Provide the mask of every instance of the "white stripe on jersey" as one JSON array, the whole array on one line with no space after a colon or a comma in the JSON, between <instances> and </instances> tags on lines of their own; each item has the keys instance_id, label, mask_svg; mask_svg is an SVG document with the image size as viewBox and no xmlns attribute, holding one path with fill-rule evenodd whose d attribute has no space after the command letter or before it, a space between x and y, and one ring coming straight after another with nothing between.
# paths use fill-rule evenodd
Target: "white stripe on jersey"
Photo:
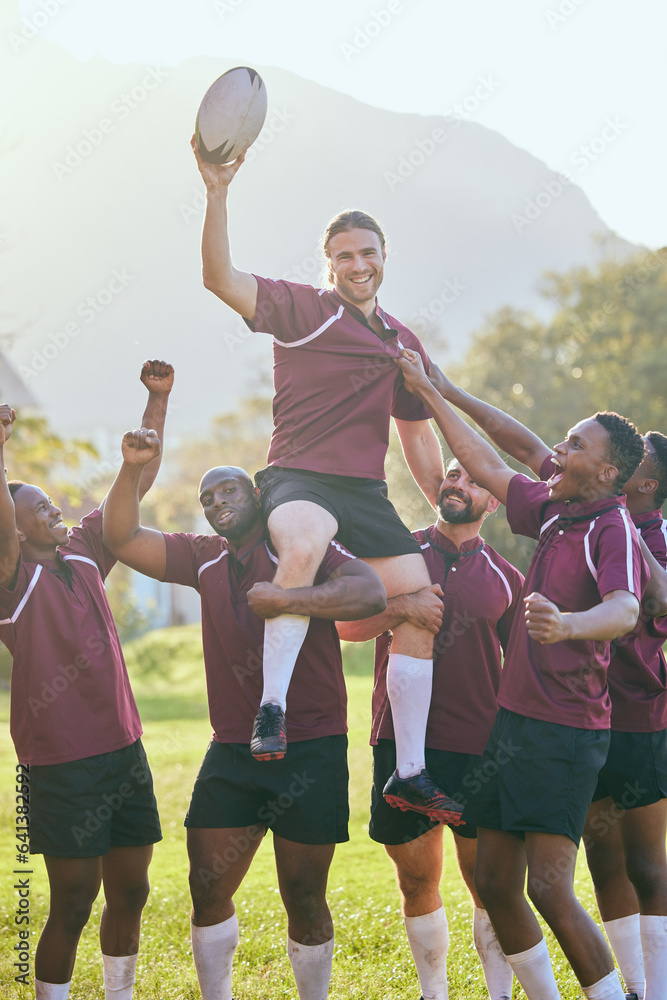
<instances>
[{"instance_id":1,"label":"white stripe on jersey","mask_svg":"<svg viewBox=\"0 0 667 1000\"><path fill-rule=\"evenodd\" d=\"M548 520L544 522L540 529L540 536L544 531L545 529L558 519L558 513Z\"/></svg>"},{"instance_id":2,"label":"white stripe on jersey","mask_svg":"<svg viewBox=\"0 0 667 1000\"><path fill-rule=\"evenodd\" d=\"M291 348L300 346L316 338L343 315L344 307L342 304L337 313L331 317L315 331L309 335L297 341L291 342L283 342L274 337L274 342L286 348Z\"/></svg>"},{"instance_id":3,"label":"white stripe on jersey","mask_svg":"<svg viewBox=\"0 0 667 1000\"><path fill-rule=\"evenodd\" d=\"M626 542L626 564L628 576L628 591L635 595L635 589L633 567L634 569L632 548L631 523L629 515L625 508L621 508L620 512L625 526Z\"/></svg>"},{"instance_id":4,"label":"white stripe on jersey","mask_svg":"<svg viewBox=\"0 0 667 1000\"><path fill-rule=\"evenodd\" d=\"M202 572L207 568L221 560L223 557L228 555L228 551L224 549L219 556L205 563L199 568L198 573L198 578L200 577Z\"/></svg>"},{"instance_id":5,"label":"white stripe on jersey","mask_svg":"<svg viewBox=\"0 0 667 1000\"><path fill-rule=\"evenodd\" d=\"M593 529L596 519L593 519L590 524L589 529L585 537L584 542L585 554L586 562L593 578L597 583L597 570L591 558L590 549L589 537Z\"/></svg>"},{"instance_id":6,"label":"white stripe on jersey","mask_svg":"<svg viewBox=\"0 0 667 1000\"><path fill-rule=\"evenodd\" d=\"M513 598L511 587L505 575L499 567L495 564L486 550L486 548L483 548L481 553L487 560L492 569L499 575L503 582L508 596L508 607L511 605Z\"/></svg>"},{"instance_id":7,"label":"white stripe on jersey","mask_svg":"<svg viewBox=\"0 0 667 1000\"><path fill-rule=\"evenodd\" d=\"M7 624L11 624L15 623L24 607L38 580L42 570L42 565L38 564L26 592L18 606L12 617L0 621L0 625Z\"/></svg>"},{"instance_id":8,"label":"white stripe on jersey","mask_svg":"<svg viewBox=\"0 0 667 1000\"><path fill-rule=\"evenodd\" d=\"M344 547L334 538L330 543L337 551L351 559L356 559L356 557Z\"/></svg>"},{"instance_id":9,"label":"white stripe on jersey","mask_svg":"<svg viewBox=\"0 0 667 1000\"><path fill-rule=\"evenodd\" d=\"M99 568L96 562L89 558L79 555L70 555L66 555L62 556L63 561L75 560L85 562L93 566L99 573Z\"/></svg>"}]
</instances>

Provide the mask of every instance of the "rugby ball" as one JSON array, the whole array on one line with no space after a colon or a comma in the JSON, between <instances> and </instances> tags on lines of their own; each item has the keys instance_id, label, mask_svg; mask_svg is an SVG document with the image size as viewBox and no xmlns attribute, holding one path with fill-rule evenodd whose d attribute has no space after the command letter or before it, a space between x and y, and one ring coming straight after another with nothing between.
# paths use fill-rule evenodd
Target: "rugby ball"
<instances>
[{"instance_id":1,"label":"rugby ball","mask_svg":"<svg viewBox=\"0 0 667 1000\"><path fill-rule=\"evenodd\" d=\"M233 161L254 142L262 128L267 112L267 91L262 79L256 71L248 67L237 67L227 71L210 86L203 98L197 114L195 130L198 147L202 158L210 163L221 164Z\"/></svg>"}]
</instances>

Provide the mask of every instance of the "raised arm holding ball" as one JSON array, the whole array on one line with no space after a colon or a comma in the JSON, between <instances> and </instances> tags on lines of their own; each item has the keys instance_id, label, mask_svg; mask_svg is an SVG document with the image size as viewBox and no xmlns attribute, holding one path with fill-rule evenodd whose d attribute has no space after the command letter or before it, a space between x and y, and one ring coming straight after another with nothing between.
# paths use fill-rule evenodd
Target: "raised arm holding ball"
<instances>
[{"instance_id":1,"label":"raised arm holding ball","mask_svg":"<svg viewBox=\"0 0 667 1000\"><path fill-rule=\"evenodd\" d=\"M274 427L266 469L256 475L271 538L280 560L274 583L288 589L310 586L328 545L334 537L377 571L390 597L427 588L431 583L418 543L402 523L387 497L384 470L390 420L394 416L408 465L426 498L434 506L443 477L442 460L428 409L404 389L395 360L404 346L417 350L428 367L428 358L415 335L378 306L376 295L383 279L386 254L384 234L375 219L360 210L341 213L328 225L322 243L329 274L328 287L319 289L282 280L276 281L238 270L232 262L227 225L227 190L244 157L219 167L203 161L193 136L192 146L208 193L202 240L203 284L244 318L251 329L274 336ZM397 768L384 789L389 801L443 821L459 821L461 808L432 783L424 763L424 739L432 685L432 631L407 621L395 629L387 676L397 742ZM309 625L309 616L290 614L267 618L263 694L251 746L258 759L281 758L285 747L285 711L292 670Z\"/></svg>"}]
</instances>

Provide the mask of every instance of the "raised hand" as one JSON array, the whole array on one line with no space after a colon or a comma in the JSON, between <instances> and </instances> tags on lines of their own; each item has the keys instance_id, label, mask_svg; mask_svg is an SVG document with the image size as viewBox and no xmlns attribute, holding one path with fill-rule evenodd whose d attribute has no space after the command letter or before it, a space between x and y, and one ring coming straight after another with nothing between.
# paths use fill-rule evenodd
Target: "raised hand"
<instances>
[{"instance_id":1,"label":"raised hand","mask_svg":"<svg viewBox=\"0 0 667 1000\"><path fill-rule=\"evenodd\" d=\"M142 466L146 465L155 458L160 455L161 445L156 431L143 428L126 432L122 440L122 454L123 460L127 465Z\"/></svg>"},{"instance_id":2,"label":"raised hand","mask_svg":"<svg viewBox=\"0 0 667 1000\"><path fill-rule=\"evenodd\" d=\"M174 380L174 369L172 365L160 360L149 360L144 362L141 370L140 377L141 382L145 385L149 392L155 394L167 394L171 392Z\"/></svg>"},{"instance_id":3,"label":"raised hand","mask_svg":"<svg viewBox=\"0 0 667 1000\"><path fill-rule=\"evenodd\" d=\"M194 133L191 139L191 145L196 159L197 165L207 189L227 188L245 159L245 151L232 162L223 164L212 164L203 159L199 151Z\"/></svg>"},{"instance_id":4,"label":"raised hand","mask_svg":"<svg viewBox=\"0 0 667 1000\"><path fill-rule=\"evenodd\" d=\"M560 612L555 604L539 593L535 592L524 598L526 624L530 638L543 644L551 644L568 638L567 616Z\"/></svg>"},{"instance_id":5,"label":"raised hand","mask_svg":"<svg viewBox=\"0 0 667 1000\"><path fill-rule=\"evenodd\" d=\"M0 404L0 445L5 443L11 435L13 427L13 423L16 418L16 411L7 404Z\"/></svg>"}]
</instances>

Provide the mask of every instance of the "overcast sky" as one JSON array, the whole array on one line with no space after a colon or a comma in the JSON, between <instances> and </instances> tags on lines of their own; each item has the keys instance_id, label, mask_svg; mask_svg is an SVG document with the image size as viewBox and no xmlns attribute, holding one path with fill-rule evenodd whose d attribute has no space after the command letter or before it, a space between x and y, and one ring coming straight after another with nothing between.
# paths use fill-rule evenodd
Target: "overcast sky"
<instances>
[{"instance_id":1,"label":"overcast sky","mask_svg":"<svg viewBox=\"0 0 667 1000\"><path fill-rule=\"evenodd\" d=\"M457 0L128 0L19 0L16 17L49 21L39 31L85 61L97 52L111 61L172 64L200 54L234 59L241 64L279 66L377 106L399 111L432 114L453 111L494 129L559 171L567 171L585 191L605 222L627 240L655 247L667 244L664 186L666 164L664 70L667 6L660 0ZM345 134L344 122L332 123L332 140L347 143L353 156L354 138Z\"/></svg>"}]
</instances>

